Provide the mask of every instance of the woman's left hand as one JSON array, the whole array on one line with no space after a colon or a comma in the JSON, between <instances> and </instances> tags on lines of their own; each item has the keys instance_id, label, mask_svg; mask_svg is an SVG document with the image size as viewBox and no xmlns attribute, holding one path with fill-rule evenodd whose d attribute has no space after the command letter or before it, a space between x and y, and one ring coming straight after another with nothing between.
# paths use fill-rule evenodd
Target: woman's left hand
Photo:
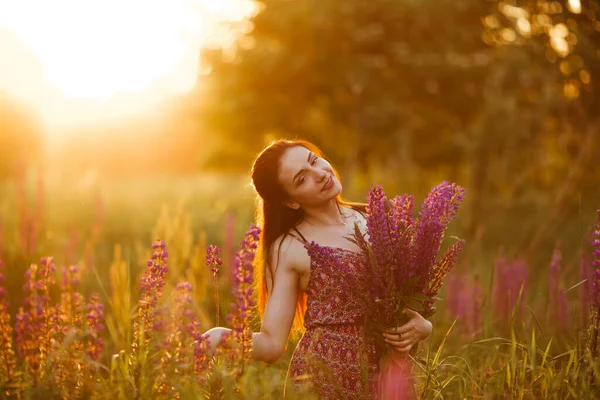
<instances>
[{"instance_id":1,"label":"woman's left hand","mask_svg":"<svg viewBox=\"0 0 600 400\"><path fill-rule=\"evenodd\" d=\"M432 332L432 323L426 319L417 312L408 308L404 308L402 312L410 317L409 321L400 327L387 329L383 334L385 338L385 341L393 347L395 351L402 353L408 353L412 347L420 341L428 337Z\"/></svg>"}]
</instances>

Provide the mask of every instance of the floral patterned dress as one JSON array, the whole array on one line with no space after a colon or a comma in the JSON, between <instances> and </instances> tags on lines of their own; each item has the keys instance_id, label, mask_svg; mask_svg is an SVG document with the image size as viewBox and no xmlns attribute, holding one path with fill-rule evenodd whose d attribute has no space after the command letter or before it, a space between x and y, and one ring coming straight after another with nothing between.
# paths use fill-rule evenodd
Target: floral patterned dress
<instances>
[{"instance_id":1,"label":"floral patterned dress","mask_svg":"<svg viewBox=\"0 0 600 400\"><path fill-rule=\"evenodd\" d=\"M361 279L356 279L363 274L365 265L358 253L345 248L321 246L308 242L298 231L299 237L291 235L305 244L311 259L311 269L310 278L307 288L307 309L305 315L305 332L299 342L290 362L286 394L290 394L291 386L297 391L307 390L322 400L337 399L376 399L378 395L378 382L379 364L373 339L364 333L364 306L359 297Z\"/></svg>"}]
</instances>

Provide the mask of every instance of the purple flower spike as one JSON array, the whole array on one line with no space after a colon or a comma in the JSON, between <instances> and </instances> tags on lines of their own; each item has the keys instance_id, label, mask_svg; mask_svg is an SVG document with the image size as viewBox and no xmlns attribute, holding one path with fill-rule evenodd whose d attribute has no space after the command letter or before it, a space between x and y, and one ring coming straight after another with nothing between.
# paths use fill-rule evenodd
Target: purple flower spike
<instances>
[{"instance_id":1,"label":"purple flower spike","mask_svg":"<svg viewBox=\"0 0 600 400\"><path fill-rule=\"evenodd\" d=\"M593 266L596 270L593 275L592 285L591 290L592 303L595 308L598 309L600 308L600 209L597 212L597 223L594 229L592 241L594 250L593 253Z\"/></svg>"},{"instance_id":2,"label":"purple flower spike","mask_svg":"<svg viewBox=\"0 0 600 400\"><path fill-rule=\"evenodd\" d=\"M222 264L222 259L218 256L221 252L221 250L218 246L210 245L207 248L206 261L206 265L211 268L214 276L219 272L219 268Z\"/></svg>"},{"instance_id":3,"label":"purple flower spike","mask_svg":"<svg viewBox=\"0 0 600 400\"><path fill-rule=\"evenodd\" d=\"M250 229L245 235L244 239L240 244L241 248L236 255L234 266L233 296L234 302L231 307L231 313L227 316L227 320L232 326L231 340L236 343L231 354L232 361L235 360L234 374L238 379L243 374L250 357L252 349L252 329L250 323L250 313L247 312L254 304L252 300L253 266L256 248L255 244L259 240L260 234L260 228L252 224Z\"/></svg>"},{"instance_id":4,"label":"purple flower spike","mask_svg":"<svg viewBox=\"0 0 600 400\"><path fill-rule=\"evenodd\" d=\"M135 336L134 341L136 346L141 346L140 340L142 333L146 347L152 337L152 333L156 315L158 301L162 294L163 289L166 282L166 275L168 271L167 259L161 256L164 251L164 241L158 241L152 245L152 249L162 248L163 250L154 261L150 260L147 261L147 267L143 275L140 279L140 297L138 313L138 320L134 334Z\"/></svg>"}]
</instances>

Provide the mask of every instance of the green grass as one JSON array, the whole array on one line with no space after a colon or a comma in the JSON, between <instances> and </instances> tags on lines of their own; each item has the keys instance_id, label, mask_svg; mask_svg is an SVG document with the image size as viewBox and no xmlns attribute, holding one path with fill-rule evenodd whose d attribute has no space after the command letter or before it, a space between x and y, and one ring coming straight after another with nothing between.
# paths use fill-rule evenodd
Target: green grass
<instances>
[{"instance_id":1,"label":"green grass","mask_svg":"<svg viewBox=\"0 0 600 400\"><path fill-rule=\"evenodd\" d=\"M42 256L53 255L59 270L67 259L78 265L82 273L79 291L87 297L93 292L100 293L105 309L104 351L97 363L91 363L93 374L86 378L95 398L122 399L148 395L160 397L153 389L161 377L159 362L165 351L149 350L140 361L144 372L144 388L132 382L131 351L139 291L139 280L151 251L150 246L155 238L165 239L169 252L169 274L162 301L168 308L173 306L171 295L177 282L189 279L194 289L192 307L205 331L213 326L215 319L214 288L209 270L204 264L204 250L207 244L222 245L225 237L224 216L228 211L235 214L234 249L253 220L254 195L245 177L213 175L183 178L165 176L125 181L101 181L89 176L79 180L49 178L45 183L44 209L39 224L37 248L25 250L18 245L20 203L13 183L1 185L0 215L4 234L2 261L12 326L23 296L24 271ZM581 239L572 235L582 227L576 217L561 231L552 224L552 238L545 241L529 258L532 277L525 302L527 313L520 315L513 311L510 326L503 326L491 302L491 278L498 247L520 248L526 235L517 233L519 224L532 230L543 222L543 211L524 219L525 210L503 221L496 219L487 222L491 231L483 241L461 229L460 214L452 233L467 239L467 249L456 268L468 274L479 274L483 289L483 323L475 333L466 332L466 324L446 310L447 293L443 290L436 314L432 318L434 333L420 347L413 360L419 393L423 398L516 399L590 399L599 397L598 382L600 364L588 350L588 327L579 323L578 295L579 289L575 266L577 249L567 248L562 277L563 287L575 287L567 291L570 322L567 332L556 332L552 310L548 310L547 272L554 241L578 244ZM170 394L177 392L181 398L282 398L286 369L296 344L291 342L283 358L273 366L253 361L239 383L230 374L230 364L217 361L199 384L190 374L179 375L184 368L173 363L169 370ZM47 398L49 388L54 387L56 397L62 394L52 377L34 384L21 374L22 398ZM230 269L226 267L220 279L221 322L229 310L231 285L227 278ZM33 212L36 199L35 185L28 181L27 208ZM59 345L61 357L69 355L72 342ZM56 302L61 291L55 288L51 294ZM84 340L85 332L80 333L70 341ZM6 390L14 390L5 383L0 376L0 385ZM23 372L26 367L19 362L17 370ZM60 364L49 373L58 373ZM102 213L97 206L101 198ZM256 319L254 329L260 328Z\"/></svg>"}]
</instances>

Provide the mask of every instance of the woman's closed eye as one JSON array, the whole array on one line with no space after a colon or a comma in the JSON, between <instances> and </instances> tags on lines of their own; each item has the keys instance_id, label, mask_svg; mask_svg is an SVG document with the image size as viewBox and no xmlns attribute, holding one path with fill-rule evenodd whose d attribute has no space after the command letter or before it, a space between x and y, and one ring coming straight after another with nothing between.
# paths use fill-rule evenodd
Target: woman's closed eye
<instances>
[{"instance_id":1,"label":"woman's closed eye","mask_svg":"<svg viewBox=\"0 0 600 400\"><path fill-rule=\"evenodd\" d=\"M303 184L305 180L305 175L303 175L299 180L298 178L297 185L299 186ZM318 156L314 156L311 160L310 163L312 165L314 165L318 159L319 158Z\"/></svg>"}]
</instances>

